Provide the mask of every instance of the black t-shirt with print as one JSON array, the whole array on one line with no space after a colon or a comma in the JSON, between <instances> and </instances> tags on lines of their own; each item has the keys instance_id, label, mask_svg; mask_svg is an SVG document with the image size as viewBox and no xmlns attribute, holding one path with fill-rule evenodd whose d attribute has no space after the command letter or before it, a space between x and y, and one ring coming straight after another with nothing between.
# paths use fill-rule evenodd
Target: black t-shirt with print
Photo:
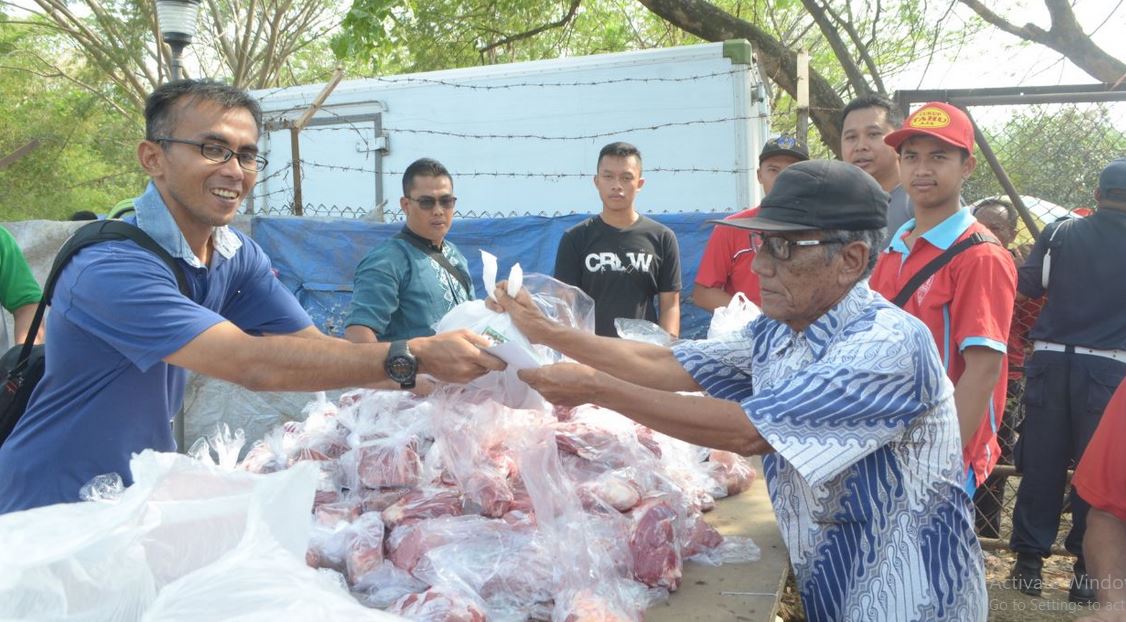
<instances>
[{"instance_id":1,"label":"black t-shirt with print","mask_svg":"<svg viewBox=\"0 0 1126 622\"><path fill-rule=\"evenodd\" d=\"M679 251L675 234L667 227L642 215L632 226L619 229L605 223L600 216L594 216L567 230L560 241L557 253L554 274L557 279L580 288L595 300L596 333L605 336L617 336L613 319L620 317L657 321L658 317L654 298L658 293L677 292L681 287Z\"/></svg>"}]
</instances>

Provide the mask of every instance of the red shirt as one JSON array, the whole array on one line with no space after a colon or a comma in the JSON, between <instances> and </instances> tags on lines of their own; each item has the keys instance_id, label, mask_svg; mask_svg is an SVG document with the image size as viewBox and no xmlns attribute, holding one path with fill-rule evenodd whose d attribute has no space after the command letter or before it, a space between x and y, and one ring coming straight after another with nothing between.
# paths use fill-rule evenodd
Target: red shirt
<instances>
[{"instance_id":1,"label":"red shirt","mask_svg":"<svg viewBox=\"0 0 1126 622\"><path fill-rule=\"evenodd\" d=\"M716 288L722 287L726 293L733 295L737 292L742 292L757 305L761 305L761 298L759 277L750 268L755 254L750 249L749 230L720 225L715 225L704 250L695 280L697 286ZM725 220L754 217L760 208L756 207L727 216Z\"/></svg>"},{"instance_id":2,"label":"red shirt","mask_svg":"<svg viewBox=\"0 0 1126 622\"><path fill-rule=\"evenodd\" d=\"M1118 388L1105 409L1100 422L1077 467L1072 482L1081 497L1093 507L1112 514L1122 521L1126 521L1126 452L1122 451L1121 444L1126 437L1126 380Z\"/></svg>"},{"instance_id":3,"label":"red shirt","mask_svg":"<svg viewBox=\"0 0 1126 622\"><path fill-rule=\"evenodd\" d=\"M921 285L906 303L903 309L925 322L934 337L948 376L956 385L966 367L961 350L971 346L984 346L1006 354L1016 290L1016 269L1010 254L998 244L979 244L964 250ZM870 287L890 300L903 288L912 276L953 244L976 233L992 236L987 228L977 222L967 209L961 209L918 239L910 252L901 238L894 240L890 248L880 256L870 280ZM996 435L1003 413L1007 386L1007 360L1003 356L1001 371L987 415L963 452L963 464L973 467L977 486L981 484L989 474L1001 454ZM914 227L912 220L902 229L904 238Z\"/></svg>"}]
</instances>

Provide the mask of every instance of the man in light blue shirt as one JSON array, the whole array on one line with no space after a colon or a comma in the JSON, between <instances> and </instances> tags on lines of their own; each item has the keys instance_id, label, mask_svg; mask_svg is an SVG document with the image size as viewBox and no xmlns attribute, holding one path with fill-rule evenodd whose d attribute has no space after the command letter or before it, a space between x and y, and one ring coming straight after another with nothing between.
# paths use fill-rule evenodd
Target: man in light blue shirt
<instances>
[{"instance_id":1,"label":"man in light blue shirt","mask_svg":"<svg viewBox=\"0 0 1126 622\"><path fill-rule=\"evenodd\" d=\"M140 162L152 181L136 203L135 224L174 257L189 284L190 298L181 294L173 270L154 254L129 241L105 242L82 249L60 274L47 323L46 372L34 390L26 412L0 450L0 514L79 499L80 487L97 475L117 473L130 485L129 456L146 449L175 450L169 422L182 405L187 369L259 390L321 390L371 384L396 375L411 383L417 370L460 382L504 365L479 351L486 340L464 331L401 343L397 359L386 344L357 345L323 335L274 275L268 258L253 241L228 226L266 162L256 148L262 121L258 104L247 92L208 80L179 80L162 85L150 95L146 104L146 138L137 149Z\"/></svg>"},{"instance_id":2,"label":"man in light blue shirt","mask_svg":"<svg viewBox=\"0 0 1126 622\"><path fill-rule=\"evenodd\" d=\"M457 198L453 193L453 182L448 170L436 160L423 157L407 167L402 180L403 192L400 205L406 217L406 224L398 235L371 250L358 265L354 278L353 297L346 323L345 338L356 343L399 340L434 334L434 325L451 309L462 302L474 299L474 290L465 258L453 243L445 239L452 223Z\"/></svg>"},{"instance_id":3,"label":"man in light blue shirt","mask_svg":"<svg viewBox=\"0 0 1126 622\"><path fill-rule=\"evenodd\" d=\"M653 429L696 444L763 456L765 477L808 619L822 621L985 621L988 602L982 554L974 531L971 501L962 486L961 447L951 382L947 379L926 326L873 292L866 282L885 234L887 195L873 178L850 164L823 160L795 163L780 174L756 217L718 222L749 230L756 255L752 267L761 276L762 314L734 338L682 342L670 348L596 337L548 321L524 292L514 301L497 288L497 300L531 341L548 345L587 365L564 364L519 371L520 376L556 406L592 403L613 409Z\"/></svg>"}]
</instances>

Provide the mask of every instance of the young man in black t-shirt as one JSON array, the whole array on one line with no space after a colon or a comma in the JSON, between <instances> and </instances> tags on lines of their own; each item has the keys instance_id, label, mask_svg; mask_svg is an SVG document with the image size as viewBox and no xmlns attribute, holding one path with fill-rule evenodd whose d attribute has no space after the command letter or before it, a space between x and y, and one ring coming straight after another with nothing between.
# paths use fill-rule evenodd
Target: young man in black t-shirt
<instances>
[{"instance_id":1,"label":"young man in black t-shirt","mask_svg":"<svg viewBox=\"0 0 1126 622\"><path fill-rule=\"evenodd\" d=\"M645 182L641 174L641 156L637 148L625 142L616 142L605 146L600 153L594 182L603 204L602 212L567 230L560 241L555 264L555 278L580 288L595 300L596 334L617 337L613 319L621 317L653 321L674 336L678 336L680 327L679 293L681 282L678 243L671 229L637 213L634 205L635 197ZM658 301L659 311L654 305L654 295Z\"/></svg>"}]
</instances>

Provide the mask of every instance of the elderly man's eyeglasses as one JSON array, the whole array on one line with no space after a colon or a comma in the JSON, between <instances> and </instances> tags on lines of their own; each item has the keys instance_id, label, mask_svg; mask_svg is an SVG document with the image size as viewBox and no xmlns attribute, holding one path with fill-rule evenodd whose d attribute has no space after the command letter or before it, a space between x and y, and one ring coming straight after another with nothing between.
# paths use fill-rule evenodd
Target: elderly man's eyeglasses
<instances>
[{"instance_id":1,"label":"elderly man's eyeglasses","mask_svg":"<svg viewBox=\"0 0 1126 622\"><path fill-rule=\"evenodd\" d=\"M250 172L258 172L264 169L268 162L266 158L253 152L237 152L223 145L217 143L201 142L165 137L151 139L155 143L175 143L189 145L198 147L202 156L211 161L219 163L225 163L234 157L241 168Z\"/></svg>"},{"instance_id":2,"label":"elderly man's eyeglasses","mask_svg":"<svg viewBox=\"0 0 1126 622\"><path fill-rule=\"evenodd\" d=\"M453 209L457 201L457 197L452 195L446 195L441 197L423 196L416 198L408 197L408 200L413 201L418 204L421 209L428 211L433 210L437 204L446 209Z\"/></svg>"},{"instance_id":3,"label":"elderly man's eyeglasses","mask_svg":"<svg viewBox=\"0 0 1126 622\"><path fill-rule=\"evenodd\" d=\"M756 231L750 233L750 242L752 250L758 255L764 247L770 255L780 261L790 260L793 247L812 247L821 245L846 243L845 239L832 238L817 240L791 240L778 236L768 236Z\"/></svg>"}]
</instances>

